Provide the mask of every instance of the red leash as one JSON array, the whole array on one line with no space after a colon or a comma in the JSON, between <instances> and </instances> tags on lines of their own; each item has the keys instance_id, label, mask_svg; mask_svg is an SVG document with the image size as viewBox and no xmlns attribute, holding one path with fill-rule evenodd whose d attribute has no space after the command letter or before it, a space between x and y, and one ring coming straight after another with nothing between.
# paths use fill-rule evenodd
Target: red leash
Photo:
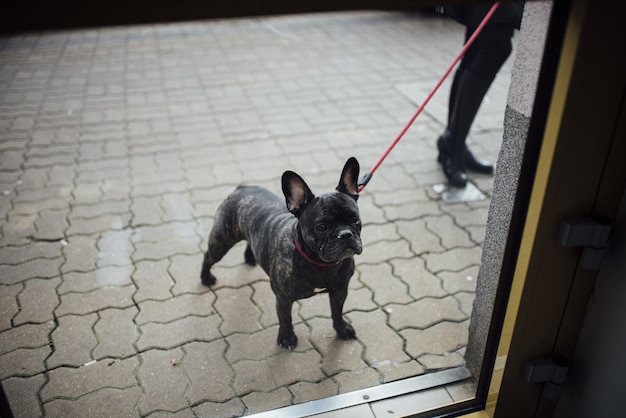
<instances>
[{"instance_id":1,"label":"red leash","mask_svg":"<svg viewBox=\"0 0 626 418\"><path fill-rule=\"evenodd\" d=\"M421 104L408 122L392 142L388 146L369 171L365 173L359 182L359 193L371 179L374 173L382 163L387 156L408 130L418 116L422 111L443 82L448 76L454 67L463 56L495 12L500 2L496 2L490 9L469 39L465 44L459 53L427 96L423 103Z\"/></svg>"}]
</instances>

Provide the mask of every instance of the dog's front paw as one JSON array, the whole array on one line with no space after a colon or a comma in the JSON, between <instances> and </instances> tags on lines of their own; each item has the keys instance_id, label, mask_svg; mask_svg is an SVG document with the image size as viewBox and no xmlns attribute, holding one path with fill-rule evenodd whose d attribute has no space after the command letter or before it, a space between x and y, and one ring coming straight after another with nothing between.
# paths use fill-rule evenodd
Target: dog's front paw
<instances>
[{"instance_id":1,"label":"dog's front paw","mask_svg":"<svg viewBox=\"0 0 626 418\"><path fill-rule=\"evenodd\" d=\"M335 326L335 329L339 338L346 340L352 339L356 339L356 333L353 327L348 323L344 321L343 322L343 323Z\"/></svg>"},{"instance_id":2,"label":"dog's front paw","mask_svg":"<svg viewBox=\"0 0 626 418\"><path fill-rule=\"evenodd\" d=\"M215 284L217 280L216 279L214 275L210 273L210 272L207 268L207 270L203 269L201 273L201 281L203 285L207 286L211 286Z\"/></svg>"},{"instance_id":3,"label":"dog's front paw","mask_svg":"<svg viewBox=\"0 0 626 418\"><path fill-rule=\"evenodd\" d=\"M291 350L293 350L297 345L298 340L296 336L293 331L289 332L279 332L277 343L281 348L285 348Z\"/></svg>"}]
</instances>

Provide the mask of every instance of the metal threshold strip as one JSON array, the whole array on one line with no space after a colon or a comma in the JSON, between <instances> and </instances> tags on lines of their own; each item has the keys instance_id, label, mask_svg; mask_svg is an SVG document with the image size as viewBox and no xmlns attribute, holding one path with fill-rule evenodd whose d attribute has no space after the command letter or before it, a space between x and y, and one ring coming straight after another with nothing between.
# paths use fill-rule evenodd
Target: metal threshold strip
<instances>
[{"instance_id":1,"label":"metal threshold strip","mask_svg":"<svg viewBox=\"0 0 626 418\"><path fill-rule=\"evenodd\" d=\"M459 367L442 371L414 377L392 382L356 391L295 405L285 407L256 414L249 416L256 418L284 418L305 417L332 411L400 396L457 382L471 377L469 370L464 367Z\"/></svg>"}]
</instances>

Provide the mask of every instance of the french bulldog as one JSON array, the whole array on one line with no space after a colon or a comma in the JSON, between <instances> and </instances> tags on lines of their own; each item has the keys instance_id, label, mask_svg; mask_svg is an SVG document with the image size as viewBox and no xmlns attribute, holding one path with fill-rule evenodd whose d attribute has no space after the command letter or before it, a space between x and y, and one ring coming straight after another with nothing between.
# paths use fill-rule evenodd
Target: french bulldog
<instances>
[{"instance_id":1,"label":"french bulldog","mask_svg":"<svg viewBox=\"0 0 626 418\"><path fill-rule=\"evenodd\" d=\"M352 156L344 165L337 188L331 192L315 196L302 178L293 171L285 171L282 176L282 188L286 201L268 190L258 186L239 185L222 203L216 213L201 271L201 282L208 287L217 282L210 270L238 241L247 240L244 256L245 263L252 265L258 263L270 278L271 287L275 295L279 329L277 342L280 347L294 349L298 342L292 326L292 306L294 301L325 292L329 294L333 326L338 336L343 339L355 339L356 335L354 328L343 319L343 307L348 291L348 283L355 270L353 255L362 253L361 224L357 202L359 190L358 186L359 162Z\"/></svg>"}]
</instances>

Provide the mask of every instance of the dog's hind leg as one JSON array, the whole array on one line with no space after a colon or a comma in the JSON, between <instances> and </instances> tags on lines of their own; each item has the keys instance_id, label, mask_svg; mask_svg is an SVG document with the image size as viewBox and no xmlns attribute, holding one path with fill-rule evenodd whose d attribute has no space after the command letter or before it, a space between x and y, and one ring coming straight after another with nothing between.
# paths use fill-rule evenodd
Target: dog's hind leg
<instances>
[{"instance_id":1,"label":"dog's hind leg","mask_svg":"<svg viewBox=\"0 0 626 418\"><path fill-rule=\"evenodd\" d=\"M251 266L255 266L256 264L256 259L249 244L246 247L244 254L245 263Z\"/></svg>"},{"instance_id":2,"label":"dog's hind leg","mask_svg":"<svg viewBox=\"0 0 626 418\"><path fill-rule=\"evenodd\" d=\"M201 273L201 283L207 286L210 286L216 283L216 278L210 271L211 267L216 263L221 260L226 253L240 240L238 239L234 239L227 234L223 234L215 224L209 236L208 247L204 257Z\"/></svg>"}]
</instances>

